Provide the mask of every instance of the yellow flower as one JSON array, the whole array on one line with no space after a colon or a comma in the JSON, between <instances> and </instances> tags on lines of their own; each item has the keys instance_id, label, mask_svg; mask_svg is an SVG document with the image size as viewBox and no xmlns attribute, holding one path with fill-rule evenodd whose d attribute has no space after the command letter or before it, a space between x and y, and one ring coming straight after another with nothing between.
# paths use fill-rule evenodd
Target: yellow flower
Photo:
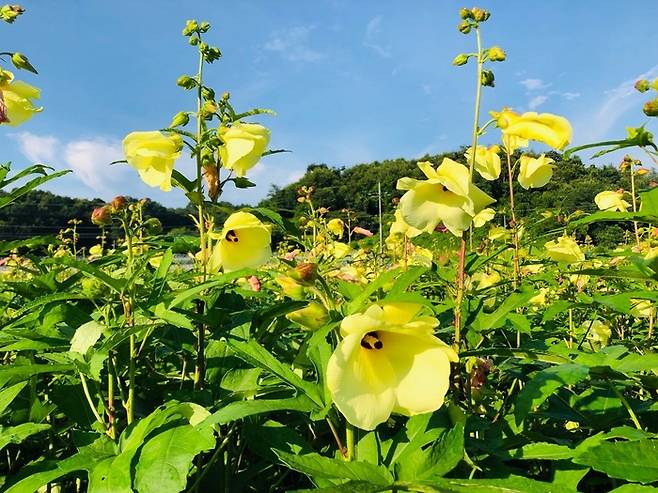
<instances>
[{"instance_id":1,"label":"yellow flower","mask_svg":"<svg viewBox=\"0 0 658 493\"><path fill-rule=\"evenodd\" d=\"M328 220L327 227L328 230L339 238L343 238L344 226L344 222L340 219L336 218L329 221Z\"/></svg>"},{"instance_id":2,"label":"yellow flower","mask_svg":"<svg viewBox=\"0 0 658 493\"><path fill-rule=\"evenodd\" d=\"M550 259L559 262L564 262L571 263L584 261L585 257L576 241L574 241L571 237L564 235L556 241L547 241L544 246Z\"/></svg>"},{"instance_id":3,"label":"yellow flower","mask_svg":"<svg viewBox=\"0 0 658 493\"><path fill-rule=\"evenodd\" d=\"M23 124L32 117L34 113L41 112L44 108L34 106L33 100L40 98L40 90L22 81L15 81L12 73L8 71L2 71L0 68L0 107L4 107L4 111L0 111L0 114L4 113L4 118L0 118L0 123L6 123L11 126L17 126Z\"/></svg>"},{"instance_id":4,"label":"yellow flower","mask_svg":"<svg viewBox=\"0 0 658 493\"><path fill-rule=\"evenodd\" d=\"M600 344L602 346L606 346L612 334L610 326L599 320L594 320L591 324L590 328L590 322L586 322L581 326L586 330L589 328L588 340L589 339L594 343Z\"/></svg>"},{"instance_id":5,"label":"yellow flower","mask_svg":"<svg viewBox=\"0 0 658 493\"><path fill-rule=\"evenodd\" d=\"M550 180L553 174L554 160L546 157L543 153L540 157L536 158L526 155L521 156L520 161L520 168L518 177L518 181L524 189L537 188L545 186Z\"/></svg>"},{"instance_id":6,"label":"yellow flower","mask_svg":"<svg viewBox=\"0 0 658 493\"><path fill-rule=\"evenodd\" d=\"M103 254L103 249L101 245L100 244L96 244L89 248L89 255L92 256L102 256Z\"/></svg>"},{"instance_id":7,"label":"yellow flower","mask_svg":"<svg viewBox=\"0 0 658 493\"><path fill-rule=\"evenodd\" d=\"M297 310L284 315L287 319L298 324L303 327L312 330L316 330L324 326L328 322L330 318L328 313L324 306L315 301L311 301L306 307Z\"/></svg>"},{"instance_id":8,"label":"yellow flower","mask_svg":"<svg viewBox=\"0 0 658 493\"><path fill-rule=\"evenodd\" d=\"M177 134L167 134L157 131L144 131L142 132L133 132L127 135L123 141L124 153L129 164L137 169L142 180L151 187L159 186L162 191L171 191L171 177L175 161L180 157L183 144L182 138Z\"/></svg>"},{"instance_id":9,"label":"yellow flower","mask_svg":"<svg viewBox=\"0 0 658 493\"><path fill-rule=\"evenodd\" d=\"M351 249L350 245L335 241L327 245L327 252L331 255L336 259L340 259L344 257L350 253Z\"/></svg>"},{"instance_id":10,"label":"yellow flower","mask_svg":"<svg viewBox=\"0 0 658 493\"><path fill-rule=\"evenodd\" d=\"M499 273L495 271L490 272L492 273L480 272L474 274L471 278L471 282L476 284L478 290L483 290L499 283L503 280L502 279Z\"/></svg>"},{"instance_id":11,"label":"yellow flower","mask_svg":"<svg viewBox=\"0 0 658 493\"><path fill-rule=\"evenodd\" d=\"M389 232L389 235L394 235L398 234L407 236L408 238L412 238L418 236L424 232L420 230L411 226L405 222L402 216L400 209L396 209L394 214L395 220L391 225Z\"/></svg>"},{"instance_id":12,"label":"yellow flower","mask_svg":"<svg viewBox=\"0 0 658 493\"><path fill-rule=\"evenodd\" d=\"M226 273L244 268L257 268L269 260L272 254L270 245L271 241L270 228L261 222L257 217L250 213L240 211L232 214L227 218L222 231L218 235L213 234L219 241L215 244L209 260L208 271L213 272L218 271L220 266Z\"/></svg>"},{"instance_id":13,"label":"yellow flower","mask_svg":"<svg viewBox=\"0 0 658 493\"><path fill-rule=\"evenodd\" d=\"M488 236L489 241L494 241L505 238L509 235L509 231L502 227L498 226L492 226L489 231Z\"/></svg>"},{"instance_id":14,"label":"yellow flower","mask_svg":"<svg viewBox=\"0 0 658 493\"><path fill-rule=\"evenodd\" d=\"M445 157L441 164L435 170L429 162L421 162L417 164L429 180L423 181L405 177L398 180L397 185L398 189L407 191L400 200L399 206L403 220L410 225L419 230L431 232L442 222L447 229L456 236L461 236L463 231L469 228L475 215L495 200L477 187L471 182L468 169L463 165Z\"/></svg>"},{"instance_id":15,"label":"yellow flower","mask_svg":"<svg viewBox=\"0 0 658 493\"><path fill-rule=\"evenodd\" d=\"M420 304L398 302L371 305L364 313L353 314L343 319L340 329L343 338L329 360L326 375L328 388L337 407L352 425L365 430L373 430L377 425L386 421L392 412L410 416L434 411L441 407L449 386L450 361L458 361L456 353L448 346L433 335L433 328L439 323L434 317L418 315L422 308Z\"/></svg>"},{"instance_id":16,"label":"yellow flower","mask_svg":"<svg viewBox=\"0 0 658 493\"><path fill-rule=\"evenodd\" d=\"M507 153L512 154L516 149L520 148L527 147L529 143L528 140L514 135L507 134L503 134L502 139L503 145Z\"/></svg>"},{"instance_id":17,"label":"yellow flower","mask_svg":"<svg viewBox=\"0 0 658 493\"><path fill-rule=\"evenodd\" d=\"M473 227L478 228L484 226L485 224L493 219L495 215L495 210L491 208L485 208L476 214L473 218Z\"/></svg>"},{"instance_id":18,"label":"yellow flower","mask_svg":"<svg viewBox=\"0 0 658 493\"><path fill-rule=\"evenodd\" d=\"M249 169L256 165L266 150L270 139L270 132L264 125L236 122L229 127L220 127L218 132L223 144L219 149L219 153L223 166L227 169L235 171L237 177L243 177Z\"/></svg>"},{"instance_id":19,"label":"yellow flower","mask_svg":"<svg viewBox=\"0 0 658 493\"><path fill-rule=\"evenodd\" d=\"M490 181L495 180L500 176L501 170L501 160L498 154L500 150L499 146L493 145L488 148L484 146L477 146L477 150L475 154L475 170L485 179ZM468 163L470 164L472 159L472 147L469 147L466 151L464 155Z\"/></svg>"},{"instance_id":20,"label":"yellow flower","mask_svg":"<svg viewBox=\"0 0 658 493\"><path fill-rule=\"evenodd\" d=\"M544 287L540 288L539 293L528 300L528 304L538 307L546 305L546 296L548 292L548 288Z\"/></svg>"},{"instance_id":21,"label":"yellow flower","mask_svg":"<svg viewBox=\"0 0 658 493\"><path fill-rule=\"evenodd\" d=\"M542 142L556 149L562 149L568 145L572 137L572 127L566 118L548 113L539 114L535 112L528 112L520 115L508 109L504 109L500 112L491 112L492 116L497 120L497 124L504 134L528 140L533 140Z\"/></svg>"},{"instance_id":22,"label":"yellow flower","mask_svg":"<svg viewBox=\"0 0 658 493\"><path fill-rule=\"evenodd\" d=\"M637 318L650 318L653 313L653 307L650 300L631 299L632 306L630 312L631 315Z\"/></svg>"},{"instance_id":23,"label":"yellow flower","mask_svg":"<svg viewBox=\"0 0 658 493\"><path fill-rule=\"evenodd\" d=\"M599 193L595 196L594 200L599 209L606 211L613 211L626 212L631 205L623 199L623 192L613 191L604 191Z\"/></svg>"}]
</instances>

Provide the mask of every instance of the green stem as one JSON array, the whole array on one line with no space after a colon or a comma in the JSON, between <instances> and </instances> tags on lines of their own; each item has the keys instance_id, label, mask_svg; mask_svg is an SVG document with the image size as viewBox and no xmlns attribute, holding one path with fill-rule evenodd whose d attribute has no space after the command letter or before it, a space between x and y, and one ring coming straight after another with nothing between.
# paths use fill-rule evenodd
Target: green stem
<instances>
[{"instance_id":1,"label":"green stem","mask_svg":"<svg viewBox=\"0 0 658 493\"><path fill-rule=\"evenodd\" d=\"M354 426L347 422L346 427L346 454L345 459L348 461L357 460L357 452L355 446L355 430Z\"/></svg>"},{"instance_id":2,"label":"green stem","mask_svg":"<svg viewBox=\"0 0 658 493\"><path fill-rule=\"evenodd\" d=\"M478 142L479 130L479 121L481 101L481 93L482 85L481 80L484 60L483 57L479 27L475 26L475 30L477 46L477 80L475 105L473 126L471 159L469 161L469 173L471 178L472 178L475 165L476 151Z\"/></svg>"},{"instance_id":3,"label":"green stem","mask_svg":"<svg viewBox=\"0 0 658 493\"><path fill-rule=\"evenodd\" d=\"M633 161L631 160L630 164L630 168L631 188L632 200L633 212L637 212L636 192L635 185L635 174ZM635 237L636 239L636 245L639 251L640 247L640 239L637 221L633 221Z\"/></svg>"},{"instance_id":4,"label":"green stem","mask_svg":"<svg viewBox=\"0 0 658 493\"><path fill-rule=\"evenodd\" d=\"M94 404L90 394L86 379L83 374L79 372L80 377L84 395L94 416L99 423L106 429L106 426L104 421L98 412Z\"/></svg>"},{"instance_id":5,"label":"green stem","mask_svg":"<svg viewBox=\"0 0 658 493\"><path fill-rule=\"evenodd\" d=\"M635 413L630 405L626 399L623 395L615 386L609 379L608 384L613 391L620 400L627 411L633 423L638 430L643 430L643 429Z\"/></svg>"}]
</instances>

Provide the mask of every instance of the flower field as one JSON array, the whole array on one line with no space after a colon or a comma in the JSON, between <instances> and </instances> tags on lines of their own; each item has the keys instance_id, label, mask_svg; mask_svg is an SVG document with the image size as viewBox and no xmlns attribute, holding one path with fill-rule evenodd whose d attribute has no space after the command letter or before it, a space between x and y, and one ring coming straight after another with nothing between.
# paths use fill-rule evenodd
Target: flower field
<instances>
[{"instance_id":1,"label":"flower field","mask_svg":"<svg viewBox=\"0 0 658 493\"><path fill-rule=\"evenodd\" d=\"M647 101L636 113L644 122L617 139L574 146L572 124L561 115L488 107L498 65L506 62L507 52L485 38L495 15L476 6L455 12L456 36L466 36L474 51L455 55L452 69L472 72L474 94L464 91L472 101L472 139L458 157L418 161L414 176L397 176L393 221L383 218L380 188L377 228L364 227L350 210L330 210L312 186L299 186L295 198L300 215L264 207L244 207L216 221L224 191L251 189L250 172L284 150L271 148L270 109L236 107L235 96L206 84L208 76L223 60L210 23L188 20L181 33L196 71L175 81L190 103L159 128L128 133L122 141L124 158L107 165L130 168L133 179L165 192L185 194L193 209L188 219L195 232L180 262L180 238L164 232L162 223L147 213L147 201L120 196L88 212L97 236L91 249L81 248L75 220L57 236L0 240L0 493L67 492L113 493L318 491L325 492L479 492L484 493L649 492L658 484L658 357L655 330L658 295L658 188L646 166L658 165L658 148L649 129L658 115L658 80L638 80L634 87ZM598 192L590 211L543 211L540 220L515 205L515 194L538 191L551 183L562 158L601 156L621 149L626 155L617 166L631 188ZM22 52L1 52L0 57L0 131L8 131L40 116L40 89L23 79L38 80L37 70ZM20 168L0 165L0 208L8 207L30 192L67 174L40 163ZM586 231L611 224L624 228L624 239L611 248L596 245ZM31 13L16 5L0 6L1 29L9 31ZM497 185L507 199L504 209L488 191ZM179 163L189 155L196 171L186 175ZM498 144L482 146L482 136L494 136Z\"/></svg>"}]
</instances>

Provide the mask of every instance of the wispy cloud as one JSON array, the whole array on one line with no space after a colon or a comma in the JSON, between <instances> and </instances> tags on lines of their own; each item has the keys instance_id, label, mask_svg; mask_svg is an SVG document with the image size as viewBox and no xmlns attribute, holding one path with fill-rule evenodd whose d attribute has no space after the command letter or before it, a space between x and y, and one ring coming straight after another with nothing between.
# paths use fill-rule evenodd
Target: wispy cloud
<instances>
[{"instance_id":1,"label":"wispy cloud","mask_svg":"<svg viewBox=\"0 0 658 493\"><path fill-rule=\"evenodd\" d=\"M526 91L535 91L547 88L552 84L548 83L544 83L543 80L535 78L529 78L519 81L519 84L525 87Z\"/></svg>"},{"instance_id":2,"label":"wispy cloud","mask_svg":"<svg viewBox=\"0 0 658 493\"><path fill-rule=\"evenodd\" d=\"M381 15L377 15L367 23L365 35L363 43L364 46L371 49L383 58L390 58L392 55L390 46L384 46L381 42L381 25L383 19Z\"/></svg>"},{"instance_id":3,"label":"wispy cloud","mask_svg":"<svg viewBox=\"0 0 658 493\"><path fill-rule=\"evenodd\" d=\"M528 102L528 107L530 110L534 110L540 106L548 100L548 96L543 95L539 95L534 97Z\"/></svg>"},{"instance_id":4,"label":"wispy cloud","mask_svg":"<svg viewBox=\"0 0 658 493\"><path fill-rule=\"evenodd\" d=\"M583 116L576 124L576 134L579 142L588 142L603 139L619 120L623 116L631 109L635 107L639 109L644 96L634 89L635 82L639 79L652 79L658 76L658 64L646 72L624 81L609 90L604 91L604 97L600 105L593 111Z\"/></svg>"},{"instance_id":5,"label":"wispy cloud","mask_svg":"<svg viewBox=\"0 0 658 493\"><path fill-rule=\"evenodd\" d=\"M111 162L124 158L121 146L117 141L99 138L88 140L79 140L70 142L65 146L63 154L65 162L70 166L83 183L96 192L103 193L113 189L119 192L122 184L126 182L128 170L126 166L120 165L110 165Z\"/></svg>"},{"instance_id":6,"label":"wispy cloud","mask_svg":"<svg viewBox=\"0 0 658 493\"><path fill-rule=\"evenodd\" d=\"M280 30L274 32L269 40L264 45L265 50L277 53L286 60L294 62L316 62L324 58L324 54L315 50L308 46L310 34L315 28L315 26L297 26L288 29Z\"/></svg>"},{"instance_id":7,"label":"wispy cloud","mask_svg":"<svg viewBox=\"0 0 658 493\"><path fill-rule=\"evenodd\" d=\"M21 153L27 157L30 161L49 164L55 159L60 144L58 139L52 136L41 136L33 134L29 132L22 132L9 135L18 142Z\"/></svg>"}]
</instances>

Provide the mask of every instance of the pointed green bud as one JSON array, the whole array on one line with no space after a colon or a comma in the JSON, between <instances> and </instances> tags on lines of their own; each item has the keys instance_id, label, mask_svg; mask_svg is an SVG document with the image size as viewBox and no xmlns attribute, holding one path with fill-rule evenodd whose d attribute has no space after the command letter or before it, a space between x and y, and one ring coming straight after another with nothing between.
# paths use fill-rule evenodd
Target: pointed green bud
<instances>
[{"instance_id":1,"label":"pointed green bud","mask_svg":"<svg viewBox=\"0 0 658 493\"><path fill-rule=\"evenodd\" d=\"M158 218L153 217L144 221L143 225L145 232L149 235L155 235L160 234L163 230L163 226L161 222Z\"/></svg>"},{"instance_id":2,"label":"pointed green bud","mask_svg":"<svg viewBox=\"0 0 658 493\"><path fill-rule=\"evenodd\" d=\"M461 8L459 11L460 18L464 20L473 19L473 15L471 10L467 8Z\"/></svg>"},{"instance_id":3,"label":"pointed green bud","mask_svg":"<svg viewBox=\"0 0 658 493\"><path fill-rule=\"evenodd\" d=\"M482 22L486 21L490 17L490 13L487 11L483 9L475 7L471 10L473 17L473 19L477 22Z\"/></svg>"},{"instance_id":4,"label":"pointed green bud","mask_svg":"<svg viewBox=\"0 0 658 493\"><path fill-rule=\"evenodd\" d=\"M197 85L197 83L196 79L186 75L182 75L184 76L181 76L177 79L176 84L181 87L188 90L194 89Z\"/></svg>"},{"instance_id":5,"label":"pointed green bud","mask_svg":"<svg viewBox=\"0 0 658 493\"><path fill-rule=\"evenodd\" d=\"M498 46L492 46L488 51L488 57L490 61L495 62L501 62L505 60L506 58L506 54L502 48Z\"/></svg>"},{"instance_id":6,"label":"pointed green bud","mask_svg":"<svg viewBox=\"0 0 658 493\"><path fill-rule=\"evenodd\" d=\"M494 73L490 70L483 70L481 76L481 82L482 86L489 87L494 87L495 85L495 80Z\"/></svg>"},{"instance_id":7,"label":"pointed green bud","mask_svg":"<svg viewBox=\"0 0 658 493\"><path fill-rule=\"evenodd\" d=\"M468 21L462 21L458 26L458 30L463 34L469 34L471 30L472 26Z\"/></svg>"},{"instance_id":8,"label":"pointed green bud","mask_svg":"<svg viewBox=\"0 0 658 493\"><path fill-rule=\"evenodd\" d=\"M461 66L465 65L468 61L469 57L465 54L459 54L453 59L452 64L456 66Z\"/></svg>"},{"instance_id":9,"label":"pointed green bud","mask_svg":"<svg viewBox=\"0 0 658 493\"><path fill-rule=\"evenodd\" d=\"M647 116L652 117L657 117L658 115L658 98L652 101L649 101L644 104L643 111Z\"/></svg>"},{"instance_id":10,"label":"pointed green bud","mask_svg":"<svg viewBox=\"0 0 658 493\"><path fill-rule=\"evenodd\" d=\"M174 116L170 125L170 128L174 128L180 126L184 126L188 124L190 119L188 114L185 112L181 111Z\"/></svg>"},{"instance_id":11,"label":"pointed green bud","mask_svg":"<svg viewBox=\"0 0 658 493\"><path fill-rule=\"evenodd\" d=\"M13 23L17 17L24 13L26 11L19 5L5 5L0 8L0 19L1 19L8 23Z\"/></svg>"},{"instance_id":12,"label":"pointed green bud","mask_svg":"<svg viewBox=\"0 0 658 493\"><path fill-rule=\"evenodd\" d=\"M199 28L200 32L205 33L209 30L211 26L209 22L205 21L204 21L200 24Z\"/></svg>"},{"instance_id":13,"label":"pointed green bud","mask_svg":"<svg viewBox=\"0 0 658 493\"><path fill-rule=\"evenodd\" d=\"M650 88L650 84L648 80L643 79L637 81L634 86L637 91L642 93L647 92Z\"/></svg>"},{"instance_id":14,"label":"pointed green bud","mask_svg":"<svg viewBox=\"0 0 658 493\"><path fill-rule=\"evenodd\" d=\"M298 324L304 328L311 330L317 330L324 326L329 320L329 315L324 307L320 304L314 301L312 301L304 308L286 314L287 319Z\"/></svg>"},{"instance_id":15,"label":"pointed green bud","mask_svg":"<svg viewBox=\"0 0 658 493\"><path fill-rule=\"evenodd\" d=\"M14 66L18 69L26 70L35 74L38 74L37 70L33 67L26 56L21 53L17 52L12 55L11 59Z\"/></svg>"},{"instance_id":16,"label":"pointed green bud","mask_svg":"<svg viewBox=\"0 0 658 493\"><path fill-rule=\"evenodd\" d=\"M183 36L189 36L198 31L199 27L196 20L188 20L182 32Z\"/></svg>"},{"instance_id":17,"label":"pointed green bud","mask_svg":"<svg viewBox=\"0 0 658 493\"><path fill-rule=\"evenodd\" d=\"M202 96L204 100L214 100L215 98L215 93L213 89L205 86L202 89Z\"/></svg>"},{"instance_id":18,"label":"pointed green bud","mask_svg":"<svg viewBox=\"0 0 658 493\"><path fill-rule=\"evenodd\" d=\"M651 88L655 90L656 91L658 91L658 76L656 79L655 78L651 84Z\"/></svg>"}]
</instances>

